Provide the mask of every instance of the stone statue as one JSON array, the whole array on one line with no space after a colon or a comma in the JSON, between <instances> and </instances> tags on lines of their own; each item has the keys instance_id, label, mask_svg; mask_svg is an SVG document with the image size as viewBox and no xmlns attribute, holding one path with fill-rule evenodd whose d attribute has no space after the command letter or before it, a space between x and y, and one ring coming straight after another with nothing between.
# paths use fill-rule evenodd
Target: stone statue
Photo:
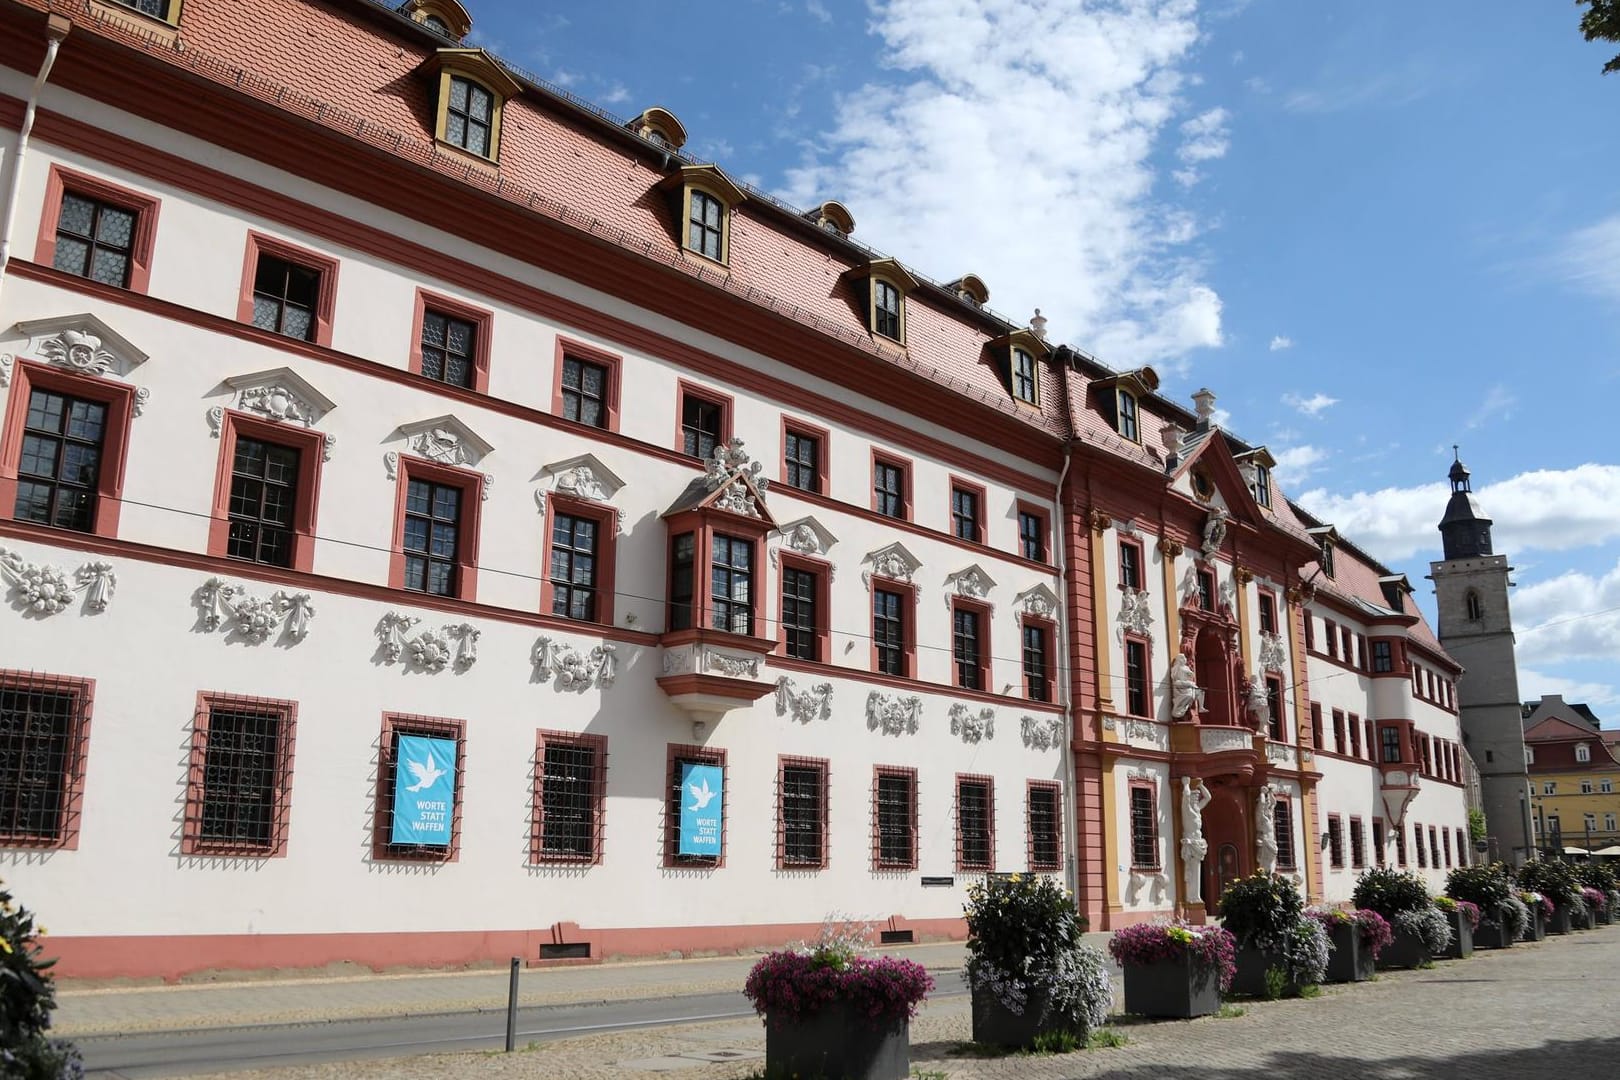
<instances>
[{"instance_id":1,"label":"stone statue","mask_svg":"<svg viewBox=\"0 0 1620 1080\"><path fill-rule=\"evenodd\" d=\"M1178 587L1180 601L1183 606L1195 604L1199 598L1200 586L1197 564L1189 564Z\"/></svg>"},{"instance_id":2,"label":"stone statue","mask_svg":"<svg viewBox=\"0 0 1620 1080\"><path fill-rule=\"evenodd\" d=\"M1209 512L1204 526L1202 552L1206 559L1212 558L1220 548L1226 537L1228 512L1222 507L1213 507Z\"/></svg>"},{"instance_id":3,"label":"stone statue","mask_svg":"<svg viewBox=\"0 0 1620 1080\"><path fill-rule=\"evenodd\" d=\"M1173 717L1178 719L1185 718L1192 708L1204 709L1205 698L1204 691L1197 686L1194 674L1184 655L1178 652L1173 660L1170 671L1170 680L1172 693L1171 712Z\"/></svg>"},{"instance_id":4,"label":"stone statue","mask_svg":"<svg viewBox=\"0 0 1620 1080\"><path fill-rule=\"evenodd\" d=\"M1202 831L1202 812L1213 797L1200 778L1196 788L1192 786L1192 778L1184 776L1181 802L1182 816L1181 850L1184 867L1184 900L1186 904L1201 903L1201 878L1202 862L1209 848Z\"/></svg>"},{"instance_id":5,"label":"stone statue","mask_svg":"<svg viewBox=\"0 0 1620 1080\"><path fill-rule=\"evenodd\" d=\"M1261 788L1257 798L1256 821L1257 865L1260 872L1270 875L1275 872L1278 859L1278 845L1276 837L1275 818L1276 794L1268 783Z\"/></svg>"},{"instance_id":6,"label":"stone statue","mask_svg":"<svg viewBox=\"0 0 1620 1080\"><path fill-rule=\"evenodd\" d=\"M1270 697L1265 681L1257 676L1249 680L1246 695L1246 709L1257 729L1264 729L1270 721Z\"/></svg>"}]
</instances>

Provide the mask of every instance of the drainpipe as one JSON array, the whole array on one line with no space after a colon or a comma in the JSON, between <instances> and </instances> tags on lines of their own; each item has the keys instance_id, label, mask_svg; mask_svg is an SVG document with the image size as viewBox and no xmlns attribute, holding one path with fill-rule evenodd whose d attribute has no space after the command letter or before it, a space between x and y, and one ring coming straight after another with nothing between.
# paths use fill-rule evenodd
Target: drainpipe
<instances>
[{"instance_id":1,"label":"drainpipe","mask_svg":"<svg viewBox=\"0 0 1620 1080\"><path fill-rule=\"evenodd\" d=\"M23 168L40 95L53 67L61 43L72 26L67 18L52 14L48 17L46 25L47 45L45 55L26 105L10 167L10 173L4 203L0 210L0 288L3 284L10 259L14 219L22 182Z\"/></svg>"},{"instance_id":2,"label":"drainpipe","mask_svg":"<svg viewBox=\"0 0 1620 1080\"><path fill-rule=\"evenodd\" d=\"M1064 487L1071 465L1073 444L1071 439L1065 443L1063 464L1058 478L1052 519L1058 530L1054 547L1059 579L1059 617L1057 621L1057 654L1063 661L1061 669L1066 676L1058 681L1064 721L1062 755L1064 778L1060 791L1066 792L1063 816L1066 857L1065 870L1067 888L1078 905L1079 889L1077 854L1078 830L1076 814L1073 748L1074 719L1072 685L1073 675L1067 648L1069 611L1064 537L1067 527L1064 515Z\"/></svg>"}]
</instances>

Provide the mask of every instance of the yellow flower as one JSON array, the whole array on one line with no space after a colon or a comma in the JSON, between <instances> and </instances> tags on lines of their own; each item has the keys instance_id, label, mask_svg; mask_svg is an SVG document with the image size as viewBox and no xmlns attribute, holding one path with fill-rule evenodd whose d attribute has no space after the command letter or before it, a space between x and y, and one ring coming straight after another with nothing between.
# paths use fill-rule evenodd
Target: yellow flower
<instances>
[{"instance_id":1,"label":"yellow flower","mask_svg":"<svg viewBox=\"0 0 1620 1080\"><path fill-rule=\"evenodd\" d=\"M47 936L48 932L47 928L43 925L37 926L37 936L42 937Z\"/></svg>"},{"instance_id":2,"label":"yellow flower","mask_svg":"<svg viewBox=\"0 0 1620 1080\"><path fill-rule=\"evenodd\" d=\"M5 937L0 936L0 947L5 953L10 954L14 951L10 943Z\"/></svg>"}]
</instances>

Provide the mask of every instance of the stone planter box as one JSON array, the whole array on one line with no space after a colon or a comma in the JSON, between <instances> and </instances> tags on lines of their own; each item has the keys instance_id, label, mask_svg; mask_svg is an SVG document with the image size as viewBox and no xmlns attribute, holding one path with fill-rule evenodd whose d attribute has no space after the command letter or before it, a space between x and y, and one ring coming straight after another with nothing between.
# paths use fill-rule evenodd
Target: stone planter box
<instances>
[{"instance_id":1,"label":"stone planter box","mask_svg":"<svg viewBox=\"0 0 1620 1080\"><path fill-rule=\"evenodd\" d=\"M1594 914L1587 908L1578 913L1572 913L1570 917L1571 929L1581 931L1594 929L1596 924Z\"/></svg>"},{"instance_id":2,"label":"stone planter box","mask_svg":"<svg viewBox=\"0 0 1620 1080\"><path fill-rule=\"evenodd\" d=\"M1614 903L1608 902L1598 916L1598 923L1601 925L1613 925L1615 918Z\"/></svg>"},{"instance_id":3,"label":"stone planter box","mask_svg":"<svg viewBox=\"0 0 1620 1080\"><path fill-rule=\"evenodd\" d=\"M899 1020L875 1026L842 1003L836 1003L805 1019L775 1022L775 1018L766 1016L766 1068L774 1074L788 1075L846 1077L850 1080L906 1080L910 1075L909 1050L909 1021Z\"/></svg>"},{"instance_id":4,"label":"stone planter box","mask_svg":"<svg viewBox=\"0 0 1620 1080\"><path fill-rule=\"evenodd\" d=\"M1011 1012L988 989L974 988L972 992L972 1039L975 1044L1021 1049L1032 1049L1037 1035L1050 1032L1069 1031L1082 1038L1086 1033L1069 1018L1052 1013L1042 1022L1042 1014L1048 1009L1048 991L1036 990L1027 994L1025 1012L1021 1014Z\"/></svg>"},{"instance_id":5,"label":"stone planter box","mask_svg":"<svg viewBox=\"0 0 1620 1080\"><path fill-rule=\"evenodd\" d=\"M1327 983L1344 983L1370 980L1375 972L1375 962L1370 948L1364 945L1359 928L1352 924L1335 924L1329 928L1328 935L1332 947L1324 979Z\"/></svg>"},{"instance_id":6,"label":"stone planter box","mask_svg":"<svg viewBox=\"0 0 1620 1080\"><path fill-rule=\"evenodd\" d=\"M1124 964L1124 1011L1144 1017L1188 1019L1217 1013L1221 1003L1218 972L1195 970L1191 956L1175 960L1160 961L1150 964Z\"/></svg>"},{"instance_id":7,"label":"stone planter box","mask_svg":"<svg viewBox=\"0 0 1620 1080\"><path fill-rule=\"evenodd\" d=\"M1452 937L1447 949L1441 956L1450 959L1462 959L1470 957L1474 950L1473 931L1466 916L1460 910L1447 913L1452 932Z\"/></svg>"},{"instance_id":8,"label":"stone planter box","mask_svg":"<svg viewBox=\"0 0 1620 1080\"><path fill-rule=\"evenodd\" d=\"M1544 940L1548 932L1547 917L1543 906L1539 903L1530 909L1531 918L1527 931L1526 940L1536 942Z\"/></svg>"},{"instance_id":9,"label":"stone planter box","mask_svg":"<svg viewBox=\"0 0 1620 1080\"><path fill-rule=\"evenodd\" d=\"M1251 946L1245 946L1238 949L1235 956L1236 970L1229 993L1264 999L1267 993L1265 972L1272 967L1287 968L1281 952L1264 950ZM1297 996L1299 987L1289 983L1283 987L1282 996Z\"/></svg>"},{"instance_id":10,"label":"stone planter box","mask_svg":"<svg viewBox=\"0 0 1620 1080\"><path fill-rule=\"evenodd\" d=\"M1572 929L1571 909L1564 905L1555 904L1553 913L1548 920L1545 932L1550 935L1562 935L1570 933Z\"/></svg>"},{"instance_id":11,"label":"stone planter box","mask_svg":"<svg viewBox=\"0 0 1620 1080\"><path fill-rule=\"evenodd\" d=\"M1415 968L1432 960L1431 954L1420 937L1394 928L1392 942L1381 951L1376 964L1378 969Z\"/></svg>"},{"instance_id":12,"label":"stone planter box","mask_svg":"<svg viewBox=\"0 0 1620 1080\"><path fill-rule=\"evenodd\" d=\"M1490 921L1482 916L1479 927L1473 931L1473 944L1476 949L1488 949L1511 948L1515 943L1513 938L1506 930L1502 921Z\"/></svg>"}]
</instances>

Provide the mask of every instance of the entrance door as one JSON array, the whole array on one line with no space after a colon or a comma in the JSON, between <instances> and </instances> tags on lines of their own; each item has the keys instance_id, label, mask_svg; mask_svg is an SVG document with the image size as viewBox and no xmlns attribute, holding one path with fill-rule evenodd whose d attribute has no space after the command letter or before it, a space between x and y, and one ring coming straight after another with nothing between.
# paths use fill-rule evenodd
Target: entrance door
<instances>
[{"instance_id":1,"label":"entrance door","mask_svg":"<svg viewBox=\"0 0 1620 1080\"><path fill-rule=\"evenodd\" d=\"M1213 914L1218 910L1220 898L1227 886L1248 872L1248 823L1243 789L1229 782L1211 784L1212 797L1203 814L1204 835L1209 847L1209 855L1204 864L1204 897L1206 909Z\"/></svg>"}]
</instances>

